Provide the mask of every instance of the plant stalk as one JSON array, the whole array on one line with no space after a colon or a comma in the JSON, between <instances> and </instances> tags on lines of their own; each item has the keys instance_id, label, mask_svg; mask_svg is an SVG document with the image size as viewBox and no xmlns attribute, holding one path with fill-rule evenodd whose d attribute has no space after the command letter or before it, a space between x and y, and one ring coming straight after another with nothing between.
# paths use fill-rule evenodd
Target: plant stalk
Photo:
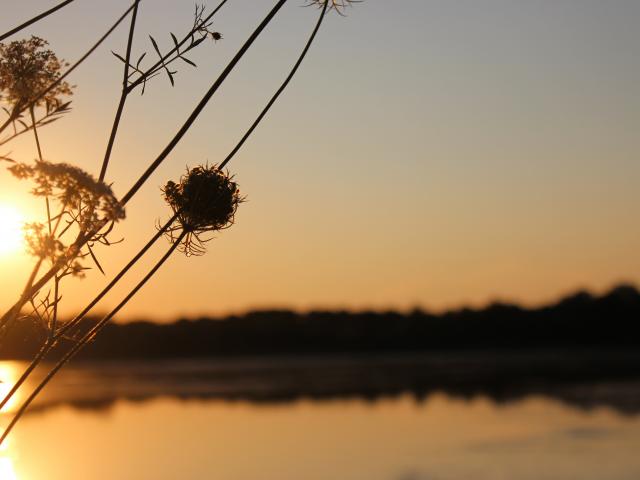
<instances>
[{"instance_id":1,"label":"plant stalk","mask_svg":"<svg viewBox=\"0 0 640 480\"><path fill-rule=\"evenodd\" d=\"M46 11L34 17L20 25L16 27L1 35L0 36L0 41L2 41L14 34L44 18L54 13L58 10L73 2L75 0L65 0Z\"/></svg>"},{"instance_id":2,"label":"plant stalk","mask_svg":"<svg viewBox=\"0 0 640 480\"><path fill-rule=\"evenodd\" d=\"M227 164L235 155L255 129L264 117L280 95L285 89L297 71L308 51L323 21L329 2L325 1L324 5L320 14L317 22L305 46L289 74L281 85L247 131L231 152L228 155L223 162L219 165L219 169L224 168Z\"/></svg>"},{"instance_id":3,"label":"plant stalk","mask_svg":"<svg viewBox=\"0 0 640 480\"><path fill-rule=\"evenodd\" d=\"M124 205L132 198L157 168L171 152L190 128L209 101L237 64L261 33L274 17L287 0L279 0L269 13L254 31L210 88L187 119L183 125L169 143L119 202Z\"/></svg>"},{"instance_id":4,"label":"plant stalk","mask_svg":"<svg viewBox=\"0 0 640 480\"><path fill-rule=\"evenodd\" d=\"M72 349L55 365L22 404L0 437L0 445L2 444L17 422L22 416L26 410L39 393L63 366L94 337L128 302L146 283L166 261L181 243L182 239L186 236L187 232L183 230L181 234L162 257L146 275L112 311L102 319L74 345Z\"/></svg>"},{"instance_id":5,"label":"plant stalk","mask_svg":"<svg viewBox=\"0 0 640 480\"><path fill-rule=\"evenodd\" d=\"M71 320L63 325L58 332L54 333L53 337L48 338L46 342L27 368L0 402L0 410L5 406L10 399L20 387L25 382L36 367L62 337L72 328L80 323L93 308L121 279L140 259L170 227L179 215L179 213L175 213L154 235L130 261L120 271L109 283L86 307Z\"/></svg>"},{"instance_id":6,"label":"plant stalk","mask_svg":"<svg viewBox=\"0 0 640 480\"><path fill-rule=\"evenodd\" d=\"M127 88L127 93L129 93L142 83L151 73L161 65L164 64L169 57L178 51L179 47L183 46L199 28L207 24L224 5L229 0L222 0L214 10L198 24L194 26L190 32L183 37L184 38L166 54L150 67L138 78L125 88Z\"/></svg>"},{"instance_id":7,"label":"plant stalk","mask_svg":"<svg viewBox=\"0 0 640 480\"><path fill-rule=\"evenodd\" d=\"M135 7L139 0L135 0L134 2L118 19L96 43L78 60L68 69L57 80L37 94L29 103L17 109L16 113L14 118L9 118L0 128L0 133L23 111L28 108L34 107L47 93L57 86L81 64L90 56L119 25Z\"/></svg>"},{"instance_id":8,"label":"plant stalk","mask_svg":"<svg viewBox=\"0 0 640 480\"><path fill-rule=\"evenodd\" d=\"M136 0L132 14L126 49L126 59L124 67L122 91L113 124L110 134L107 147L99 175L99 180L103 181L106 175L106 172L114 143L128 93L127 88L130 61L132 46L137 15L140 0Z\"/></svg>"}]
</instances>

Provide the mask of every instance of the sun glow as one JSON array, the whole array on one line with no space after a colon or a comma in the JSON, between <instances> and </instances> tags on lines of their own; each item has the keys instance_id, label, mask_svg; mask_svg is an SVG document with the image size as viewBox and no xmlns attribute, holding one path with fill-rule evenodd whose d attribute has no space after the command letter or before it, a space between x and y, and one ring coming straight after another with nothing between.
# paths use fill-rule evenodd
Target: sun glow
<instances>
[{"instance_id":1,"label":"sun glow","mask_svg":"<svg viewBox=\"0 0 640 480\"><path fill-rule=\"evenodd\" d=\"M14 207L6 205L0 205L0 255L12 253L17 251L23 246L24 240L23 228L24 220L19 211Z\"/></svg>"},{"instance_id":2,"label":"sun glow","mask_svg":"<svg viewBox=\"0 0 640 480\"><path fill-rule=\"evenodd\" d=\"M17 480L18 478L14 470L12 460L7 457L0 457L0 478L4 480Z\"/></svg>"}]
</instances>

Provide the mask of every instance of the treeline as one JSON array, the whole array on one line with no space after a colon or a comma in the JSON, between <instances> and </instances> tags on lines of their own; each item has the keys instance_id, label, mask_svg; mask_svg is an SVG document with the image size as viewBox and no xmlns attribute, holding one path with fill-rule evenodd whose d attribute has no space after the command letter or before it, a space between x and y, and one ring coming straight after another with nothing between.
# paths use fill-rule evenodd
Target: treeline
<instances>
[{"instance_id":1,"label":"treeline","mask_svg":"<svg viewBox=\"0 0 640 480\"><path fill-rule=\"evenodd\" d=\"M385 312L314 311L306 313L287 311L259 311L223 318L182 319L170 324L147 322L108 325L80 355L84 358L169 358L287 354L414 352L428 351L539 348L619 348L640 347L640 294L633 286L619 286L603 296L596 297L586 292L578 293L546 307L531 309L505 304L494 304L484 309L463 309L438 315L418 310L409 313ZM42 343L44 334L32 322L24 321L4 339L2 351L3 358L30 358Z\"/></svg>"}]
</instances>

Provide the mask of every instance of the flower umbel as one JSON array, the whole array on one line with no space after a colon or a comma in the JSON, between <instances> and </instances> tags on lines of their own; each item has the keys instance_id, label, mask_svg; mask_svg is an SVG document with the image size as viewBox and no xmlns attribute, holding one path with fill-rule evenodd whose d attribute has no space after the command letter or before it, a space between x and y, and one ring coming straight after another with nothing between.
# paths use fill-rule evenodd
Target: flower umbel
<instances>
[{"instance_id":1,"label":"flower umbel","mask_svg":"<svg viewBox=\"0 0 640 480\"><path fill-rule=\"evenodd\" d=\"M8 168L13 175L20 179L31 179L35 184L32 194L36 196L43 196L55 198L60 202L65 213L78 223L80 230L86 232L99 227L102 222L115 222L124 218L125 213L123 208L115 197L110 187L103 182L96 180L93 176L79 168L65 163L55 163L37 160L33 165L22 163L16 163Z\"/></svg>"},{"instance_id":2,"label":"flower umbel","mask_svg":"<svg viewBox=\"0 0 640 480\"><path fill-rule=\"evenodd\" d=\"M58 59L53 51L46 48L48 41L33 35L30 39L15 41L5 45L0 43L0 99L4 100L14 107L22 108L35 98L40 93L60 78L62 69L69 64ZM41 105L59 105L61 96L72 95L72 87L67 82L63 81L36 102L36 106Z\"/></svg>"},{"instance_id":3,"label":"flower umbel","mask_svg":"<svg viewBox=\"0 0 640 480\"><path fill-rule=\"evenodd\" d=\"M31 254L42 259L50 259L52 263L64 260L65 264L64 274L81 275L84 269L78 260L90 255L98 267L102 270L92 250L93 243L101 243L107 245L111 243L107 238L114 223L126 217L124 209L115 197L110 187L79 168L63 163L55 163L37 160L33 165L22 163L15 163L7 169L18 179L30 179L36 185L32 190L32 195L55 199L59 205L57 214L51 217L47 224L33 223L27 226L26 233L28 249ZM87 236L87 253L82 253L64 244L62 237L74 225L77 234ZM102 227L111 224L105 231Z\"/></svg>"},{"instance_id":4,"label":"flower umbel","mask_svg":"<svg viewBox=\"0 0 640 480\"><path fill-rule=\"evenodd\" d=\"M180 248L186 255L200 255L205 252L204 243L210 240L202 237L202 233L217 231L228 228L234 223L237 206L245 199L241 195L237 184L228 172L222 171L215 166L200 166L190 169L183 175L178 183L168 181L163 190L164 198L177 215L178 225L169 229L170 238L174 241L176 232L183 231L187 233Z\"/></svg>"}]
</instances>

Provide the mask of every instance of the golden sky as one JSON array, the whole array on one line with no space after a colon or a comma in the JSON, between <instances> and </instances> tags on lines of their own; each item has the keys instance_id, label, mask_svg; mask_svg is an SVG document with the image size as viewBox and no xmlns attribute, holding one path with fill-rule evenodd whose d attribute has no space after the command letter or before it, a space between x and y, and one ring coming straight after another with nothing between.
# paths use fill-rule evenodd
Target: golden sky
<instances>
[{"instance_id":1,"label":"golden sky","mask_svg":"<svg viewBox=\"0 0 640 480\"><path fill-rule=\"evenodd\" d=\"M258 307L329 308L444 308L499 299L537 304L584 286L600 291L620 281L640 282L640 228L637 219L640 137L640 81L639 2L626 0L540 0L528 1L368 0L348 10L346 18L330 14L296 79L229 167L249 200L238 210L236 226L217 235L205 257L175 256L126 308L119 317L170 320L180 315L221 314ZM185 166L222 160L284 77L316 20L317 11L292 0L232 75L179 146L128 206L126 219L113 235L126 241L98 252L110 276L155 232L156 221L168 218L159 187L184 173ZM225 36L221 42L208 44L190 57L199 68L181 64L174 89L164 77L155 78L143 96L130 96L107 179L121 196L177 130L212 81L270 7L271 2L235 0L222 10L213 26ZM125 24L70 79L77 86L71 114L41 132L45 160L73 163L97 175L119 94L121 69L109 50L124 52ZM44 36L61 58L74 61L127 6L127 1L96 2L80 0L23 33ZM171 46L169 32L183 33L192 21L192 6L176 0L142 2L133 55L152 51L147 34L152 34L164 48ZM10 306L25 281L31 259L0 247L0 307ZM30 199L27 186L0 170L0 205L18 209L26 220L41 217L43 205ZM72 281L64 286L63 313L78 311L108 279L93 270L83 282ZM1 32L53 3L49 1L6 0L8 13L0 18ZM167 246L165 242L99 307L103 311L117 302ZM18 160L31 161L37 154L32 138L26 137L3 148Z\"/></svg>"}]
</instances>

